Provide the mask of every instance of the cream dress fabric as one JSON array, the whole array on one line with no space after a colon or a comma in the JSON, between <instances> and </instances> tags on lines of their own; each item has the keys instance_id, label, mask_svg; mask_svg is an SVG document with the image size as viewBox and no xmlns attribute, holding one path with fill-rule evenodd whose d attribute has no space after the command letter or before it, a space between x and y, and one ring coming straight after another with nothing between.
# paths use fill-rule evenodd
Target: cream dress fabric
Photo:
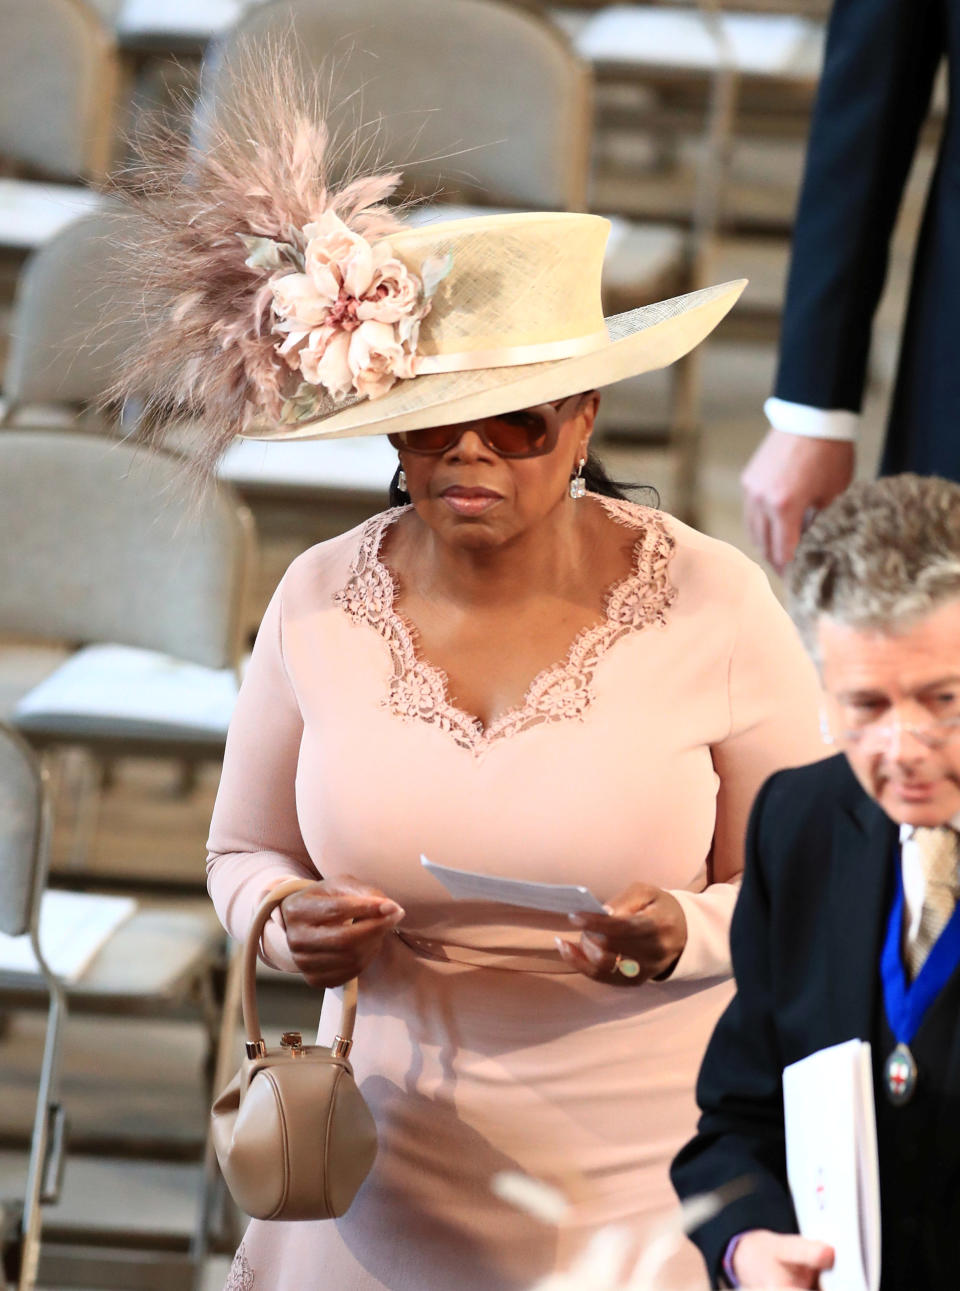
<instances>
[{"instance_id":1,"label":"cream dress fabric","mask_svg":"<svg viewBox=\"0 0 960 1291\"><path fill-rule=\"evenodd\" d=\"M486 729L447 701L443 675L418 656L414 636L393 609L394 584L378 553L396 510L304 553L290 566L265 615L231 728L209 844L209 889L224 925L239 939L271 882L292 875L352 873L402 903L407 919L362 978L353 1066L379 1128L378 1162L349 1213L335 1223L251 1223L229 1276L228 1291L518 1291L571 1260L599 1225L624 1222L640 1235L674 1209L668 1161L695 1128L695 1076L711 1029L731 994L728 935L748 811L757 788L771 771L823 756L816 726L818 684L796 636L760 569L734 550L646 507L589 499L636 532L634 573L608 592L606 619L577 638L566 660L533 680L524 703ZM566 921L500 906L454 903L418 863L421 852L443 864L535 880L585 884L606 901L636 880L672 889L684 905L689 942L670 980L631 987L596 983L566 969L552 940ZM563 1187L575 1203L558 1232L522 1216L490 1191L493 1176L516 1169ZM673 1286L706 1286L700 1258L689 1245L673 1264ZM295 972L278 919L264 938L267 962ZM328 992L321 1031L332 1038L339 1004Z\"/></svg>"}]
</instances>

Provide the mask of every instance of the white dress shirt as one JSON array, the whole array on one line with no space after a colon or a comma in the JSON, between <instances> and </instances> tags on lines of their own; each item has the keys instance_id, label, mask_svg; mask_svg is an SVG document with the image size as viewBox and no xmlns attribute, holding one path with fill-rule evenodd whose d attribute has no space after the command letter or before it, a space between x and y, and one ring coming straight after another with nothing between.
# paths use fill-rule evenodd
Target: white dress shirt
<instances>
[{"instance_id":1,"label":"white dress shirt","mask_svg":"<svg viewBox=\"0 0 960 1291\"><path fill-rule=\"evenodd\" d=\"M914 827L909 825L900 825L901 865L904 893L904 914L903 945L907 946L915 939L918 931L926 892L926 881L918 848L913 837ZM960 812L945 823L960 833Z\"/></svg>"},{"instance_id":2,"label":"white dress shirt","mask_svg":"<svg viewBox=\"0 0 960 1291\"><path fill-rule=\"evenodd\" d=\"M858 437L861 414L844 410L828 410L771 397L764 402L764 413L771 426L776 430L807 437L850 442L855 442Z\"/></svg>"}]
</instances>

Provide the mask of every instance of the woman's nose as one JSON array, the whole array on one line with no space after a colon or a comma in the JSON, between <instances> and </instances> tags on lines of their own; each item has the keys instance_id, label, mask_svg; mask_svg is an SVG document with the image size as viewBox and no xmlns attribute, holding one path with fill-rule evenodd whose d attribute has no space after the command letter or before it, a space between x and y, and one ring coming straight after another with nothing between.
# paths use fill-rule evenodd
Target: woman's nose
<instances>
[{"instance_id":1,"label":"woman's nose","mask_svg":"<svg viewBox=\"0 0 960 1291\"><path fill-rule=\"evenodd\" d=\"M475 460L480 457L492 455L474 426L468 423L464 427L459 439L447 450L447 455L454 460Z\"/></svg>"}]
</instances>

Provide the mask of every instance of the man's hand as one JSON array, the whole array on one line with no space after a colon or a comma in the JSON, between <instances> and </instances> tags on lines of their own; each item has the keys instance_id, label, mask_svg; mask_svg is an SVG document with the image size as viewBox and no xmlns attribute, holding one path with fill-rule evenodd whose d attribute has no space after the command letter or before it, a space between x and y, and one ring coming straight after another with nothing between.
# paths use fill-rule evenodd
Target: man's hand
<instances>
[{"instance_id":1,"label":"man's hand","mask_svg":"<svg viewBox=\"0 0 960 1291\"><path fill-rule=\"evenodd\" d=\"M781 1288L819 1288L819 1273L833 1268L834 1249L824 1243L806 1239L797 1235L787 1235L765 1230L752 1230L743 1234L736 1245L732 1262L733 1270L740 1285L744 1287Z\"/></svg>"},{"instance_id":2,"label":"man's hand","mask_svg":"<svg viewBox=\"0 0 960 1291\"><path fill-rule=\"evenodd\" d=\"M808 511L822 509L849 486L854 475L855 447L851 442L807 437L771 429L749 462L741 477L745 498L744 508L746 524L753 540L768 561L781 573L793 557Z\"/></svg>"},{"instance_id":3,"label":"man's hand","mask_svg":"<svg viewBox=\"0 0 960 1291\"><path fill-rule=\"evenodd\" d=\"M571 923L583 931L578 945L557 937L557 945L563 959L585 975L619 985L638 984L667 972L676 963L686 944L687 926L682 906L671 893L651 885L633 884L609 905L610 914L579 914L570 916ZM617 972L617 955L636 961L641 971L636 977L627 979Z\"/></svg>"},{"instance_id":4,"label":"man's hand","mask_svg":"<svg viewBox=\"0 0 960 1291\"><path fill-rule=\"evenodd\" d=\"M404 918L404 910L383 893L347 875L325 880L314 889L297 892L285 898L280 907L289 949L298 968L308 983L315 988L336 987L358 975L380 951L384 939Z\"/></svg>"}]
</instances>

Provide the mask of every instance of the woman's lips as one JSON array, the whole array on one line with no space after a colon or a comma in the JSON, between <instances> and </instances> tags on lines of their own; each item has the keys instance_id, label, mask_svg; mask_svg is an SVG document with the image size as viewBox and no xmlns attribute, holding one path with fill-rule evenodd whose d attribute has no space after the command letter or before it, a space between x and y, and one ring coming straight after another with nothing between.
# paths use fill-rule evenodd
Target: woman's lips
<instances>
[{"instance_id":1,"label":"woman's lips","mask_svg":"<svg viewBox=\"0 0 960 1291\"><path fill-rule=\"evenodd\" d=\"M502 500L502 496L491 490L458 486L452 486L442 492L441 498L456 514L467 516L476 516L484 513Z\"/></svg>"}]
</instances>

